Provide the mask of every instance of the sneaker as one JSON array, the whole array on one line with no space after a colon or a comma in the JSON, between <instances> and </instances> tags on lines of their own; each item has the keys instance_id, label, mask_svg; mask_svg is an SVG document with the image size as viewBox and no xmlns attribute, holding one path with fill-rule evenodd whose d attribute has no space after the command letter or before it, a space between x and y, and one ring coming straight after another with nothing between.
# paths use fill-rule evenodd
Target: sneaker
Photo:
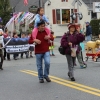
<instances>
[{"instance_id":1,"label":"sneaker","mask_svg":"<svg viewBox=\"0 0 100 100\"><path fill-rule=\"evenodd\" d=\"M23 56L20 57L23 58Z\"/></svg>"},{"instance_id":2,"label":"sneaker","mask_svg":"<svg viewBox=\"0 0 100 100\"><path fill-rule=\"evenodd\" d=\"M75 66L77 66L76 62L74 65Z\"/></svg>"},{"instance_id":3,"label":"sneaker","mask_svg":"<svg viewBox=\"0 0 100 100\"><path fill-rule=\"evenodd\" d=\"M44 80L43 79L39 79L39 83L44 83Z\"/></svg>"},{"instance_id":4,"label":"sneaker","mask_svg":"<svg viewBox=\"0 0 100 100\"><path fill-rule=\"evenodd\" d=\"M10 61L10 59L6 59L9 61Z\"/></svg>"},{"instance_id":5,"label":"sneaker","mask_svg":"<svg viewBox=\"0 0 100 100\"><path fill-rule=\"evenodd\" d=\"M53 53L52 56L55 56Z\"/></svg>"},{"instance_id":6,"label":"sneaker","mask_svg":"<svg viewBox=\"0 0 100 100\"><path fill-rule=\"evenodd\" d=\"M87 65L84 65L79 67L82 69L83 69L87 67Z\"/></svg>"},{"instance_id":7,"label":"sneaker","mask_svg":"<svg viewBox=\"0 0 100 100\"><path fill-rule=\"evenodd\" d=\"M14 57L14 60L18 60L17 56L15 59Z\"/></svg>"},{"instance_id":8,"label":"sneaker","mask_svg":"<svg viewBox=\"0 0 100 100\"><path fill-rule=\"evenodd\" d=\"M75 81L75 78L73 77L72 76L71 81Z\"/></svg>"},{"instance_id":9,"label":"sneaker","mask_svg":"<svg viewBox=\"0 0 100 100\"><path fill-rule=\"evenodd\" d=\"M32 54L31 56L30 54L30 58L33 58Z\"/></svg>"},{"instance_id":10,"label":"sneaker","mask_svg":"<svg viewBox=\"0 0 100 100\"><path fill-rule=\"evenodd\" d=\"M48 77L44 77L44 78L47 82L51 82L50 78Z\"/></svg>"}]
</instances>

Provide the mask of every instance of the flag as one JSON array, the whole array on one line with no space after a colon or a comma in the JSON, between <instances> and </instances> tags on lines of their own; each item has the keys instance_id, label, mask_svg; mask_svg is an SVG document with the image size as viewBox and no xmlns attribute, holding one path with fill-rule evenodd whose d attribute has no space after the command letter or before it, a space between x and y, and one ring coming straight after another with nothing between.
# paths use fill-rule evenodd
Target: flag
<instances>
[{"instance_id":1,"label":"flag","mask_svg":"<svg viewBox=\"0 0 100 100\"><path fill-rule=\"evenodd\" d=\"M24 5L28 5L28 0L24 0Z\"/></svg>"}]
</instances>

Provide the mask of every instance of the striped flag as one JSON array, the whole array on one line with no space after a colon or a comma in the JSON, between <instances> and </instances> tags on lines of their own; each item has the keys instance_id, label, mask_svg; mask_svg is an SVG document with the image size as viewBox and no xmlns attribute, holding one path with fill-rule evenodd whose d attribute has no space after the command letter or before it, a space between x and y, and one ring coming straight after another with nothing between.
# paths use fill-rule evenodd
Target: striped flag
<instances>
[{"instance_id":1,"label":"striped flag","mask_svg":"<svg viewBox=\"0 0 100 100\"><path fill-rule=\"evenodd\" d=\"M28 0L24 0L24 5L28 5Z\"/></svg>"}]
</instances>

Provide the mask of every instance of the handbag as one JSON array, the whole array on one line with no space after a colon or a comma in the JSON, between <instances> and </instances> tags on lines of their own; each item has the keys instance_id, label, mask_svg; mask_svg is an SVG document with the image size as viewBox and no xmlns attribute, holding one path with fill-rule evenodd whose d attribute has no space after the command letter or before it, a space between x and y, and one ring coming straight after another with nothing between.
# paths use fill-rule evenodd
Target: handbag
<instances>
[{"instance_id":1,"label":"handbag","mask_svg":"<svg viewBox=\"0 0 100 100\"><path fill-rule=\"evenodd\" d=\"M63 55L65 55L65 50L67 50L63 47L61 45L58 49L59 53Z\"/></svg>"},{"instance_id":2,"label":"handbag","mask_svg":"<svg viewBox=\"0 0 100 100\"><path fill-rule=\"evenodd\" d=\"M58 46L58 50L60 54L65 55L65 52L66 48L61 46L61 44L59 48ZM65 33L66 35L66 39L68 39L68 35L69 34Z\"/></svg>"}]
</instances>

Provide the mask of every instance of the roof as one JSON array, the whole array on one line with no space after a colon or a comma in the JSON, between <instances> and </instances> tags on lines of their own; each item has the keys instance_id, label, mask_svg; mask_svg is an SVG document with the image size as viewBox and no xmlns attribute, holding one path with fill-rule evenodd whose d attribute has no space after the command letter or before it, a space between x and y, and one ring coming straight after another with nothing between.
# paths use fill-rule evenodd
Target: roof
<instances>
[{"instance_id":1,"label":"roof","mask_svg":"<svg viewBox=\"0 0 100 100\"><path fill-rule=\"evenodd\" d=\"M33 5L38 6L39 6L39 0L28 0L29 2L30 3L26 6L23 5L23 0L10 0L10 3L12 7L15 7L15 11L19 12L20 11L28 11L29 7ZM93 2L100 2L100 0L82 0L91 10L93 7ZM43 5L44 3L48 0L43 0Z\"/></svg>"},{"instance_id":2,"label":"roof","mask_svg":"<svg viewBox=\"0 0 100 100\"><path fill-rule=\"evenodd\" d=\"M10 3L11 7L15 7L15 11L17 12L22 11L28 11L29 7L33 5L38 6L39 6L39 0L28 0L28 2L29 2L27 6L26 7L23 3L23 0L10 0ZM43 5L46 1L48 0L43 0Z\"/></svg>"}]
</instances>

